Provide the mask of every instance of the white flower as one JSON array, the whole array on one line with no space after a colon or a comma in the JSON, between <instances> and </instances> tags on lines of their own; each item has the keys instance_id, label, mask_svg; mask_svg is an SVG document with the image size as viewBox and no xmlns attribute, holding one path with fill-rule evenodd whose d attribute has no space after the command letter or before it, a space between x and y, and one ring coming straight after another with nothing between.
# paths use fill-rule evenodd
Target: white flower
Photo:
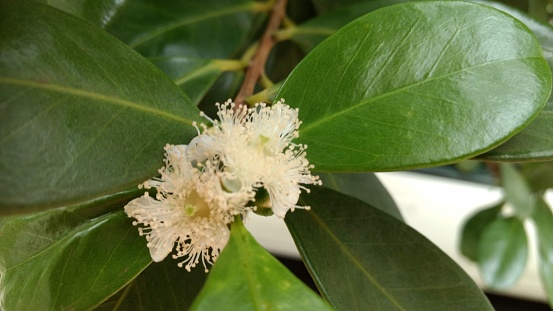
<instances>
[{"instance_id":1,"label":"white flower","mask_svg":"<svg viewBox=\"0 0 553 311\"><path fill-rule=\"evenodd\" d=\"M222 188L220 181L219 163L207 161L198 168L192 166L190 161L186 156L186 146L182 145L177 146L166 145L166 166L160 169L161 177L147 181L143 185L148 189L152 187L156 188L158 192L155 199L149 196L148 192L143 196L128 203L125 207L125 212L131 217L135 218L134 225L141 224L145 227L139 228L139 233L146 236L151 256L154 261L158 262L162 260L176 248L176 253L173 258L185 257L184 261L180 262L178 266L185 266L188 271L201 261L207 273L206 263L213 264L220 252L227 243L229 236L228 224L233 221L234 215L244 213L244 206L250 198L240 193L229 193Z\"/></svg>"},{"instance_id":2,"label":"white flower","mask_svg":"<svg viewBox=\"0 0 553 311\"><path fill-rule=\"evenodd\" d=\"M228 101L222 105L218 104L218 112L219 120L212 120L206 117L214 125L209 128L203 124L203 133L194 138L187 152L190 157L200 162L210 158L217 158L223 166L224 177L222 183L228 191L248 192L253 199L252 192L263 188L268 192L270 200L265 206L271 207L274 214L278 217L283 218L288 210L299 208L310 209L296 205L302 189L307 190L302 184L321 184L317 176L312 176L309 170L313 168L305 157L306 146L293 144L292 139L299 137L298 130L301 123L298 118L298 111L289 107L281 100L271 106L261 103L252 108L241 107L234 111L234 103Z\"/></svg>"}]
</instances>

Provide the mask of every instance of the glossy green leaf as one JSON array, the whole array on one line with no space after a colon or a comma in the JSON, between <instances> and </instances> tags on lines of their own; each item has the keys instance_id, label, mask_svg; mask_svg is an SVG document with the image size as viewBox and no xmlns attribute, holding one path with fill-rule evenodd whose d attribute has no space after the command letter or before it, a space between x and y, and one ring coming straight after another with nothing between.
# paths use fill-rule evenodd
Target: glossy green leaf
<instances>
[{"instance_id":1,"label":"glossy green leaf","mask_svg":"<svg viewBox=\"0 0 553 311\"><path fill-rule=\"evenodd\" d=\"M0 77L0 172L0 214L20 212L71 205L134 186L153 176L162 165L163 147L167 143L186 144L196 133L191 121L200 119L198 110L174 83L149 62L101 29L51 7L37 3L9 0L0 3Z\"/></svg>"},{"instance_id":2,"label":"glossy green leaf","mask_svg":"<svg viewBox=\"0 0 553 311\"><path fill-rule=\"evenodd\" d=\"M514 209L517 216L524 219L532 214L535 207L536 199L524 177L522 176L512 164L506 163L500 163L500 169L501 179L504 189L506 199Z\"/></svg>"},{"instance_id":3,"label":"glossy green leaf","mask_svg":"<svg viewBox=\"0 0 553 311\"><path fill-rule=\"evenodd\" d=\"M112 21L113 18L117 16L118 12L124 7L128 0L38 0L78 17L95 25L103 27Z\"/></svg>"},{"instance_id":4,"label":"glossy green leaf","mask_svg":"<svg viewBox=\"0 0 553 311\"><path fill-rule=\"evenodd\" d=\"M490 287L496 289L503 289L507 288L515 283L521 275L526 264L528 253L528 244L525 231L521 219L514 217L509 218L496 218L484 231L480 241L478 255L478 261L481 275L485 284Z\"/></svg>"},{"instance_id":5,"label":"glossy green leaf","mask_svg":"<svg viewBox=\"0 0 553 311\"><path fill-rule=\"evenodd\" d=\"M303 122L298 141L309 145L308 157L319 171L371 171L396 170L446 164L484 152L500 144L527 125L545 105L551 86L551 72L536 40L525 26L506 14L484 6L462 2L413 2L382 8L350 23L315 48L296 68L282 86L277 98L285 98L288 104L300 108L300 118ZM451 19L451 12L455 12L455 18Z\"/></svg>"},{"instance_id":6,"label":"glossy green leaf","mask_svg":"<svg viewBox=\"0 0 553 311\"><path fill-rule=\"evenodd\" d=\"M343 7L330 13L321 15L295 27L280 31L276 36L288 38L300 46L304 52L309 52L317 45L329 36L333 34L342 27L354 20L368 13L380 8L391 5L411 1L409 0L373 0L357 3Z\"/></svg>"},{"instance_id":7,"label":"glossy green leaf","mask_svg":"<svg viewBox=\"0 0 553 311\"><path fill-rule=\"evenodd\" d=\"M114 203L72 208L64 208L26 216L12 216L0 220L0 235L2 239L0 245L0 308L5 311L14 310L82 310L92 308L111 296L128 283L152 261L144 237L140 236L130 220L121 209L124 204L116 201L127 201L126 194L121 194ZM108 212L113 206L118 207L119 211Z\"/></svg>"},{"instance_id":8,"label":"glossy green leaf","mask_svg":"<svg viewBox=\"0 0 553 311\"><path fill-rule=\"evenodd\" d=\"M225 59L235 55L244 44L253 30L255 13L267 9L262 3L246 0L190 0L184 1L162 0L135 0L128 3L115 22L111 23L106 29L131 47L147 57L166 57L170 56L211 59Z\"/></svg>"},{"instance_id":9,"label":"glossy green leaf","mask_svg":"<svg viewBox=\"0 0 553 311\"><path fill-rule=\"evenodd\" d=\"M500 215L501 209L505 202L502 202L498 204L479 211L473 215L465 222L461 231L461 240L460 249L462 254L471 260L476 262L478 259L478 250L481 237L487 226L491 223Z\"/></svg>"},{"instance_id":10,"label":"glossy green leaf","mask_svg":"<svg viewBox=\"0 0 553 311\"><path fill-rule=\"evenodd\" d=\"M428 240L405 224L384 212L352 197L322 187L313 188L311 192L300 199L300 204L312 206L311 211L297 211L286 215L285 221L306 264L324 297L336 310L493 310L481 291L460 267Z\"/></svg>"},{"instance_id":11,"label":"glossy green leaf","mask_svg":"<svg viewBox=\"0 0 553 311\"><path fill-rule=\"evenodd\" d=\"M279 262L258 244L240 221L235 221L232 226L230 239L211 271L204 287L196 299L190 310L313 310L331 310L329 306L315 293L298 279Z\"/></svg>"},{"instance_id":12,"label":"glossy green leaf","mask_svg":"<svg viewBox=\"0 0 553 311\"><path fill-rule=\"evenodd\" d=\"M537 203L535 212L533 218L537 230L539 247L539 269L542 282L546 290L550 306L553 306L553 214L550 207L548 205L541 197Z\"/></svg>"},{"instance_id":13,"label":"glossy green leaf","mask_svg":"<svg viewBox=\"0 0 553 311\"><path fill-rule=\"evenodd\" d=\"M222 60L195 59L184 57L166 57L164 58L151 58L150 61L159 68L173 80L190 98L193 103L197 105L202 99L207 92L214 84L219 76L225 71L243 69L244 65L240 61Z\"/></svg>"},{"instance_id":14,"label":"glossy green leaf","mask_svg":"<svg viewBox=\"0 0 553 311\"><path fill-rule=\"evenodd\" d=\"M545 160L553 159L553 94L551 94L547 105L529 126L503 144L480 156L481 159L492 160L510 161ZM501 10L515 17L526 25L536 36L543 50L544 55L552 71L553 71L553 26L542 23L532 18L526 14L503 4L490 1L475 1Z\"/></svg>"},{"instance_id":15,"label":"glossy green leaf","mask_svg":"<svg viewBox=\"0 0 553 311\"><path fill-rule=\"evenodd\" d=\"M178 261L169 258L159 263L152 263L143 271L128 285L95 309L95 311L138 310L159 311L176 310L189 310L194 299L201 289L208 274L206 274L202 268L192 269L190 273L184 269L177 266Z\"/></svg>"},{"instance_id":16,"label":"glossy green leaf","mask_svg":"<svg viewBox=\"0 0 553 311\"><path fill-rule=\"evenodd\" d=\"M403 221L400 211L392 198L386 189L375 175L371 173L318 173L324 187L332 189L354 197L382 210L400 220Z\"/></svg>"}]
</instances>

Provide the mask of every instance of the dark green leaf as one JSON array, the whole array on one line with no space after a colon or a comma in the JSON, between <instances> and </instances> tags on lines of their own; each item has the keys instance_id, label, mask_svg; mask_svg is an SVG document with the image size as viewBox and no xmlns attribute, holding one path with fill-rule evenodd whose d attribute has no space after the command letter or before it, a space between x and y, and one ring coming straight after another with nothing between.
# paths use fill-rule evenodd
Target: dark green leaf
<instances>
[{"instance_id":1,"label":"dark green leaf","mask_svg":"<svg viewBox=\"0 0 553 311\"><path fill-rule=\"evenodd\" d=\"M162 262L151 264L143 271L128 285L95 309L97 311L134 310L163 311L170 310L174 311L181 310L189 310L194 299L199 292L203 285L207 276L203 269L198 267L189 272L184 269L177 266L177 261L168 258Z\"/></svg>"},{"instance_id":2,"label":"dark green leaf","mask_svg":"<svg viewBox=\"0 0 553 311\"><path fill-rule=\"evenodd\" d=\"M529 126L500 146L480 156L479 158L490 160L515 161L540 160L553 159L553 95L552 93L546 106L536 118ZM515 17L526 25L536 36L543 50L545 58L548 62L551 69L553 72L553 26L544 24L534 19L522 12L505 5L496 2L488 1L476 1L496 8L506 12Z\"/></svg>"},{"instance_id":3,"label":"dark green leaf","mask_svg":"<svg viewBox=\"0 0 553 311\"><path fill-rule=\"evenodd\" d=\"M312 206L311 211L297 211L286 216L285 221L307 266L315 280L324 297L338 310L491 310L489 303L481 291L460 267L429 241L410 227L378 209L356 199L326 188L313 188L311 193L302 197L299 204Z\"/></svg>"},{"instance_id":4,"label":"dark green leaf","mask_svg":"<svg viewBox=\"0 0 553 311\"><path fill-rule=\"evenodd\" d=\"M512 164L506 163L500 163L500 169L501 179L504 189L506 200L511 204L515 211L516 215L522 219L524 219L532 214L535 207L535 197L525 179Z\"/></svg>"},{"instance_id":5,"label":"dark green leaf","mask_svg":"<svg viewBox=\"0 0 553 311\"><path fill-rule=\"evenodd\" d=\"M280 31L277 35L279 37L287 37L300 46L304 52L308 52L325 39L334 33L339 29L354 20L368 13L380 8L391 5L410 1L408 0L374 0L372 1L366 1L343 7L333 12L316 17L298 26Z\"/></svg>"},{"instance_id":6,"label":"dark green leaf","mask_svg":"<svg viewBox=\"0 0 553 311\"><path fill-rule=\"evenodd\" d=\"M266 9L262 3L246 0L190 0L184 1L162 0L135 0L129 2L114 23L110 24L106 29L146 57L164 57L171 56L209 59L207 58L224 59L234 56L247 40L254 24L254 13Z\"/></svg>"},{"instance_id":7,"label":"dark green leaf","mask_svg":"<svg viewBox=\"0 0 553 311\"><path fill-rule=\"evenodd\" d=\"M144 237L139 236L137 230L121 209L122 203L116 202L121 200L128 201L124 192L117 201L105 200L113 203L59 209L22 217L11 216L0 220L0 271L2 275L0 282L0 295L1 309L5 311L14 310L82 310L92 308L111 296L129 282L152 261ZM105 212L118 206L119 211Z\"/></svg>"},{"instance_id":8,"label":"dark green leaf","mask_svg":"<svg viewBox=\"0 0 553 311\"><path fill-rule=\"evenodd\" d=\"M546 162L528 162L520 164L520 172L528 183L531 188L532 192L537 192L545 190L549 188L553 188L553 161L548 161Z\"/></svg>"},{"instance_id":9,"label":"dark green leaf","mask_svg":"<svg viewBox=\"0 0 553 311\"><path fill-rule=\"evenodd\" d=\"M223 72L231 70L239 70L245 67L240 61L220 60L195 59L183 57L167 57L163 58L154 58L149 60L172 79L176 84L180 86L183 90L191 99L193 103L197 105Z\"/></svg>"},{"instance_id":10,"label":"dark green leaf","mask_svg":"<svg viewBox=\"0 0 553 311\"><path fill-rule=\"evenodd\" d=\"M312 0L313 3L318 12L323 13L330 12L338 9L349 4L350 4L363 1L368 2L370 2L370 0L344 0L340 1L330 0Z\"/></svg>"},{"instance_id":11,"label":"dark green leaf","mask_svg":"<svg viewBox=\"0 0 553 311\"><path fill-rule=\"evenodd\" d=\"M318 173L319 176L323 183L323 186L343 193L352 196L380 209L389 214L402 221L403 219L399 210L392 198L385 188L374 174L370 173Z\"/></svg>"},{"instance_id":12,"label":"dark green leaf","mask_svg":"<svg viewBox=\"0 0 553 311\"><path fill-rule=\"evenodd\" d=\"M501 203L479 211L473 215L465 222L461 232L461 243L460 247L462 254L471 260L476 262L478 259L478 249L480 240L483 233L489 224L500 215L501 209L505 202L501 202Z\"/></svg>"},{"instance_id":13,"label":"dark green leaf","mask_svg":"<svg viewBox=\"0 0 553 311\"><path fill-rule=\"evenodd\" d=\"M80 18L98 26L103 27L109 23L125 5L128 0L39 0L41 1Z\"/></svg>"},{"instance_id":14,"label":"dark green leaf","mask_svg":"<svg viewBox=\"0 0 553 311\"><path fill-rule=\"evenodd\" d=\"M550 207L548 205L541 197L537 203L535 212L533 217L537 230L539 246L539 265L540 275L548 296L550 306L553 306L553 214Z\"/></svg>"},{"instance_id":15,"label":"dark green leaf","mask_svg":"<svg viewBox=\"0 0 553 311\"><path fill-rule=\"evenodd\" d=\"M486 227L480 240L478 255L478 261L481 274L485 284L490 287L496 289L504 289L514 284L518 279L522 273L526 264L528 252L528 243L522 221L515 216L510 218L497 218Z\"/></svg>"},{"instance_id":16,"label":"dark green leaf","mask_svg":"<svg viewBox=\"0 0 553 311\"><path fill-rule=\"evenodd\" d=\"M309 288L299 280L279 262L257 243L239 219L232 224L231 236L229 241L212 269L204 287L196 299L191 310L315 310L330 310L329 306Z\"/></svg>"},{"instance_id":17,"label":"dark green leaf","mask_svg":"<svg viewBox=\"0 0 553 311\"><path fill-rule=\"evenodd\" d=\"M100 29L63 12L39 3L9 0L0 2L0 95L0 134L2 147L0 151L0 213L4 214L71 205L134 186L153 176L162 165L163 147L167 143L186 144L196 133L191 121L200 119L198 110L174 83L154 66L114 38Z\"/></svg>"},{"instance_id":18,"label":"dark green leaf","mask_svg":"<svg viewBox=\"0 0 553 311\"><path fill-rule=\"evenodd\" d=\"M545 105L551 86L551 72L536 40L525 26L506 14L484 6L462 2L411 2L383 8L367 15L349 24L315 48L296 68L285 82L276 98L286 98L288 104L299 107L302 121L299 142L309 145L308 157L318 170L329 171L396 170L446 164L484 152L500 144L527 125Z\"/></svg>"}]
</instances>

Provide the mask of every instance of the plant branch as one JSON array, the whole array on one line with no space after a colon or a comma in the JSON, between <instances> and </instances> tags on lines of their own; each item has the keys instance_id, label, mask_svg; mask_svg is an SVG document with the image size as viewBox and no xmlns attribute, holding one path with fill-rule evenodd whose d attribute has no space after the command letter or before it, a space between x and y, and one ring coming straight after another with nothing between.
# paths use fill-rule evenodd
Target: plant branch
<instances>
[{"instance_id":1,"label":"plant branch","mask_svg":"<svg viewBox=\"0 0 553 311\"><path fill-rule=\"evenodd\" d=\"M236 104L235 109L239 108L240 106L244 105L244 99L252 95L254 91L257 82L264 72L265 65L270 52L273 47L277 42L273 35L279 28L285 16L285 12L287 0L277 0L271 12L271 15L263 35L254 56L250 62L244 81L238 94L235 99Z\"/></svg>"}]
</instances>

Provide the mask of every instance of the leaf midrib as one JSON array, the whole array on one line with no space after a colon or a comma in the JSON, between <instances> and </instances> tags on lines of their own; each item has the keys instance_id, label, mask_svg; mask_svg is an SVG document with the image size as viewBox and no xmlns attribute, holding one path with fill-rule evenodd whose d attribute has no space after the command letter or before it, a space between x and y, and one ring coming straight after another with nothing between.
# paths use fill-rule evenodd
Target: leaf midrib
<instances>
[{"instance_id":1,"label":"leaf midrib","mask_svg":"<svg viewBox=\"0 0 553 311\"><path fill-rule=\"evenodd\" d=\"M117 106L129 108L140 111L160 117L189 125L192 125L193 121L170 113L165 111L146 106L124 99L97 93L75 88L57 84L49 83L41 83L33 81L7 77L0 77L0 83L15 85L24 86L46 90L54 92L92 99L98 101L100 101Z\"/></svg>"},{"instance_id":2,"label":"leaf midrib","mask_svg":"<svg viewBox=\"0 0 553 311\"><path fill-rule=\"evenodd\" d=\"M345 257L351 260L355 265L382 294L388 298L390 302L391 302L402 311L408 311L405 309L387 292L385 288L380 285L370 274L348 249L340 241L319 217L312 211L308 213L320 226L331 238L342 251L346 255Z\"/></svg>"},{"instance_id":3,"label":"leaf midrib","mask_svg":"<svg viewBox=\"0 0 553 311\"><path fill-rule=\"evenodd\" d=\"M489 65L494 64L505 62L521 60L528 60L537 59L542 60L543 58L539 56L534 56L530 57L524 57L504 59L492 62L488 62L481 64L460 69L460 70L450 72L444 75L438 76L401 87L392 91L375 96L359 102L355 104L333 114L325 118L321 118L313 122L308 124L299 130L300 132L300 136L306 133L311 129L329 121L339 116L347 113L358 108L359 107L392 95L426 83L432 81L445 78L449 76L457 74L471 70L477 68Z\"/></svg>"}]
</instances>

